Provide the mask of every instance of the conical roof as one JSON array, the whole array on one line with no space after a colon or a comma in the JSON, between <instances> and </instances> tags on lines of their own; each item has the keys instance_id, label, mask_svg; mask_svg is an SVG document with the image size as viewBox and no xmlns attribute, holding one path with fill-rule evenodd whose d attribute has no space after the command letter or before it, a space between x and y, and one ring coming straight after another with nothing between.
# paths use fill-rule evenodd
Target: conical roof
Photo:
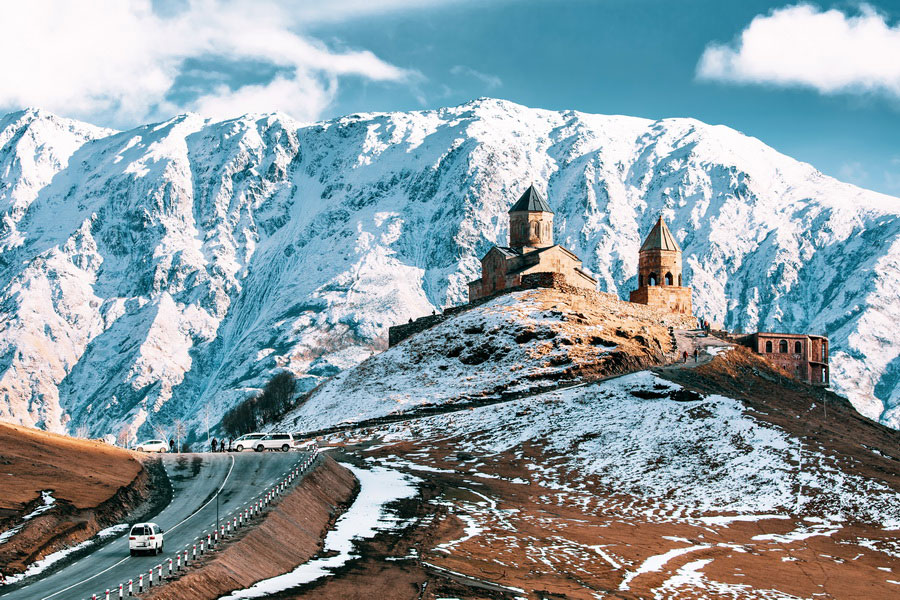
<instances>
[{"instance_id":1,"label":"conical roof","mask_svg":"<svg viewBox=\"0 0 900 600\"><path fill-rule=\"evenodd\" d=\"M639 251L654 250L667 250L679 251L681 250L661 215L657 222L648 235L641 247Z\"/></svg>"},{"instance_id":2,"label":"conical roof","mask_svg":"<svg viewBox=\"0 0 900 600\"><path fill-rule=\"evenodd\" d=\"M546 201L536 188L531 183L519 199L508 212L546 212L553 213Z\"/></svg>"}]
</instances>

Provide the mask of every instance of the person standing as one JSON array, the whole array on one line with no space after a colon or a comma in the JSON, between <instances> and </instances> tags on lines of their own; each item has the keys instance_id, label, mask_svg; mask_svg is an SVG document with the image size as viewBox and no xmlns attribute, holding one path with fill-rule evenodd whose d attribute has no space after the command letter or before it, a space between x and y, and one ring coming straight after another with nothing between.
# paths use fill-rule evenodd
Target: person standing
<instances>
[{"instance_id":1,"label":"person standing","mask_svg":"<svg viewBox=\"0 0 900 600\"><path fill-rule=\"evenodd\" d=\"M693 354L695 363L698 362L699 353L699 349L697 348L695 348Z\"/></svg>"},{"instance_id":2,"label":"person standing","mask_svg":"<svg viewBox=\"0 0 900 600\"><path fill-rule=\"evenodd\" d=\"M175 450L175 444L174 439L170 438L169 443L169 448L170 452L174 452Z\"/></svg>"},{"instance_id":3,"label":"person standing","mask_svg":"<svg viewBox=\"0 0 900 600\"><path fill-rule=\"evenodd\" d=\"M684 350L683 353L683 363L686 363L688 358L688 354L687 350Z\"/></svg>"},{"instance_id":4,"label":"person standing","mask_svg":"<svg viewBox=\"0 0 900 600\"><path fill-rule=\"evenodd\" d=\"M217 442L216 438L213 438L211 442L211 452L214 453L216 452L217 446Z\"/></svg>"}]
</instances>

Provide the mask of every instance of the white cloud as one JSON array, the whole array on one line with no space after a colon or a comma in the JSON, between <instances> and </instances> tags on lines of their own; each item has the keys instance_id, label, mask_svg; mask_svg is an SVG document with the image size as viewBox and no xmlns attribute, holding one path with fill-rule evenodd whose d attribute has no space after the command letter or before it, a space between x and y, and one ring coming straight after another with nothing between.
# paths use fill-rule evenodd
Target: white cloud
<instances>
[{"instance_id":1,"label":"white cloud","mask_svg":"<svg viewBox=\"0 0 900 600\"><path fill-rule=\"evenodd\" d=\"M477 0L330 0L320 1L295 2L293 11L300 22L311 24L326 23L364 18L375 15L382 15L417 9L430 8L443 5L462 4L468 3L477 5Z\"/></svg>"},{"instance_id":2,"label":"white cloud","mask_svg":"<svg viewBox=\"0 0 900 600\"><path fill-rule=\"evenodd\" d=\"M150 0L100 0L76 3L65 0L32 0L5 4L0 49L4 62L0 83L0 108L38 106L67 115L126 125L191 109L215 117L280 110L304 120L316 119L334 99L340 77L356 76L375 81L403 82L416 74L381 60L369 51L335 51L308 35L298 33L297 17L292 11L268 1L189 0L183 9L163 15L154 13ZM186 60L191 58L227 61L259 61L280 69L271 81L233 88L222 85L189 100L171 101L173 86Z\"/></svg>"},{"instance_id":3,"label":"white cloud","mask_svg":"<svg viewBox=\"0 0 900 600\"><path fill-rule=\"evenodd\" d=\"M886 18L867 5L862 6L859 13L851 16L835 9L824 11L807 3L774 10L771 14L757 16L732 44L709 44L698 63L697 73L700 78L740 83L754 83L812 88L824 94L844 92L874 92L900 97L900 25L890 27Z\"/></svg>"},{"instance_id":4,"label":"white cloud","mask_svg":"<svg viewBox=\"0 0 900 600\"><path fill-rule=\"evenodd\" d=\"M480 81L485 85L487 89L491 89L499 87L502 85L502 80L497 76L484 73L463 65L456 65L451 68L450 72L452 75L472 77Z\"/></svg>"}]
</instances>

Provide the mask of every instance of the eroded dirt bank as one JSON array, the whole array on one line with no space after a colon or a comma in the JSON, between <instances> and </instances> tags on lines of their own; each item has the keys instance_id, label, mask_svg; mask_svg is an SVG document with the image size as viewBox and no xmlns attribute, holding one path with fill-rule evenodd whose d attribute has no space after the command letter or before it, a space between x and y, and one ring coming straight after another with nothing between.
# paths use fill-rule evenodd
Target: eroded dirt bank
<instances>
[{"instance_id":1,"label":"eroded dirt bank","mask_svg":"<svg viewBox=\"0 0 900 600\"><path fill-rule=\"evenodd\" d=\"M136 454L101 442L78 439L0 422L0 446L4 449L0 458L0 517L0 530L12 532L0 546L0 567L6 575L22 572L30 564L60 549L72 546L89 538L105 527L118 522L133 511L152 512L160 496L165 494L165 477L160 470L159 477L153 477L155 459L140 460ZM153 489L159 490L158 494L150 494Z\"/></svg>"},{"instance_id":2,"label":"eroded dirt bank","mask_svg":"<svg viewBox=\"0 0 900 600\"><path fill-rule=\"evenodd\" d=\"M215 599L234 590L246 588L257 582L289 571L315 556L321 548L324 534L338 516L352 501L358 489L358 484L353 474L328 456L321 455L321 463L269 512L260 517L261 521L248 530L243 536L228 542L225 548L202 559L195 568L177 580L142 597L155 600L178 600L189 598L196 600Z\"/></svg>"}]
</instances>

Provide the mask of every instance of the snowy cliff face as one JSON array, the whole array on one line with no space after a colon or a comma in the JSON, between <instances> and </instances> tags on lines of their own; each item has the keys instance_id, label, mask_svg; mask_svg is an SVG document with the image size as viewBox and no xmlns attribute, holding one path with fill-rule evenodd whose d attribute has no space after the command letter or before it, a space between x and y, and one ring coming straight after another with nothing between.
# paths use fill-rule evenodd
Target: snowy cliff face
<instances>
[{"instance_id":1,"label":"snowy cliff face","mask_svg":"<svg viewBox=\"0 0 900 600\"><path fill-rule=\"evenodd\" d=\"M507 102L487 99L437 111L356 115L306 126L281 115L249 116L216 124L191 114L117 134L36 111L7 115L0 127L0 418L61 429L108 433L123 423L153 427L180 417L201 428L282 368L295 372L306 389L386 346L387 326L466 300L466 282L478 276L478 257L507 236L507 209L531 180L544 188L555 214L555 239L580 255L603 289L625 297L634 284L640 241L661 211L684 249L686 280L693 286L696 313L734 329L826 332L832 339L832 381L865 414L900 427L900 200L836 181L733 130L685 119L649 120L530 109Z\"/></svg>"}]
</instances>

